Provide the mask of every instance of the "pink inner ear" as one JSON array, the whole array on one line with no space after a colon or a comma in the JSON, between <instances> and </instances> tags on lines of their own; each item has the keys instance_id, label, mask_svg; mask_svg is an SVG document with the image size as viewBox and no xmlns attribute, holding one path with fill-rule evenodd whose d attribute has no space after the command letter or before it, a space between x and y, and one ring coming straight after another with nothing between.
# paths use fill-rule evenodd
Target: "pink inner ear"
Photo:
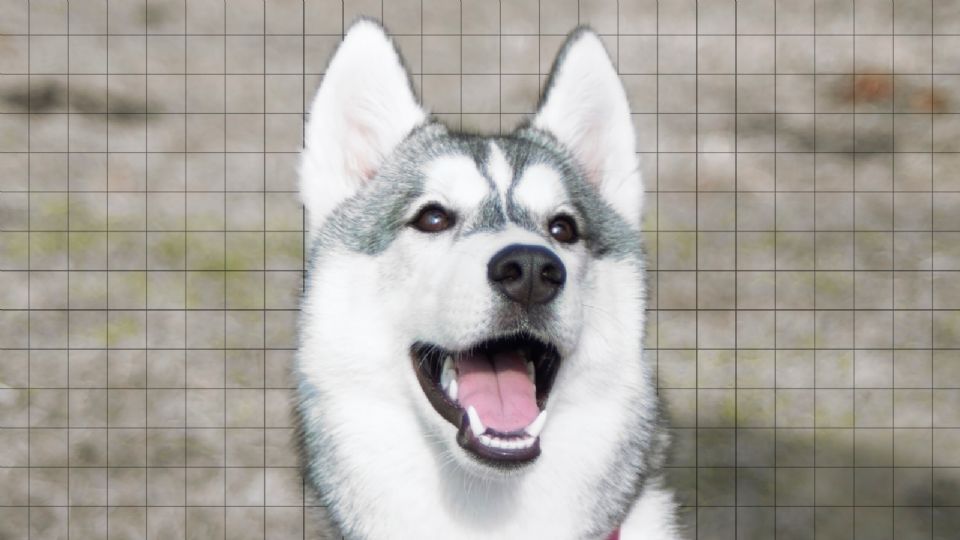
<instances>
[{"instance_id":1,"label":"pink inner ear","mask_svg":"<svg viewBox=\"0 0 960 540\"><path fill-rule=\"evenodd\" d=\"M602 150L600 146L602 141L600 126L597 122L591 122L585 125L577 140L572 144L571 150L584 168L584 172L588 181L596 187L600 186L602 182L604 166L602 158Z\"/></svg>"},{"instance_id":2,"label":"pink inner ear","mask_svg":"<svg viewBox=\"0 0 960 540\"><path fill-rule=\"evenodd\" d=\"M383 143L369 124L355 118L347 118L344 140L344 158L346 169L351 176L363 182L371 180L376 174L383 160L384 152L378 147Z\"/></svg>"}]
</instances>

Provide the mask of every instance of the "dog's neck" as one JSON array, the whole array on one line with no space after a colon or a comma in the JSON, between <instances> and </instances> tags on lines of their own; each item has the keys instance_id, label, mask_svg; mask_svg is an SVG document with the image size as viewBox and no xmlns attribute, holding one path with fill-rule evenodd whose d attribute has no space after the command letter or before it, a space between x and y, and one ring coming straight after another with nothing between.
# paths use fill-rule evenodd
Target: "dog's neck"
<instances>
[{"instance_id":1,"label":"dog's neck","mask_svg":"<svg viewBox=\"0 0 960 540\"><path fill-rule=\"evenodd\" d=\"M432 439L396 437L391 444L383 444L383 440L391 440L390 433L381 431L379 442L372 433L368 442L361 433L352 433L349 444L323 456L315 469L327 476L321 484L352 486L348 491L340 491L341 499L324 501L346 537L376 538L389 537L391 530L423 531L416 536L424 538L482 539L494 536L488 523L496 523L495 536L507 538L553 538L582 537L602 527L610 527L611 506L619 506L632 497L632 493L610 493L601 500L584 505L584 494L599 492L609 471L599 464L617 463L618 449L612 440L606 445L584 448L584 441L555 440L556 447L581 450L542 454L535 468L515 480L482 481L457 468ZM420 426L382 411L370 411L373 417L382 419L377 431L391 424L398 432L417 431ZM586 440L592 434L585 422L573 421L557 433L581 433ZM569 474L576 462L581 468L590 463L597 464L575 475ZM604 538L619 540L618 530ZM363 477L347 476L358 470L364 471ZM633 466L626 466L618 475L628 474ZM370 452L370 446L378 444L380 451Z\"/></svg>"}]
</instances>

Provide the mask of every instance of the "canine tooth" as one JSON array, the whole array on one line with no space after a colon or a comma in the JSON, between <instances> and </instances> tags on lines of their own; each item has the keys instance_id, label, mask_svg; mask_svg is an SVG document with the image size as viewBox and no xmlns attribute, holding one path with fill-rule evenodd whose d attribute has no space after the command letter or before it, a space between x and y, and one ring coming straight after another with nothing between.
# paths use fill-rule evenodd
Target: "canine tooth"
<instances>
[{"instance_id":1,"label":"canine tooth","mask_svg":"<svg viewBox=\"0 0 960 540\"><path fill-rule=\"evenodd\" d=\"M441 372L440 379L441 387L446 390L450 383L455 380L452 357L448 355L445 357Z\"/></svg>"},{"instance_id":2,"label":"canine tooth","mask_svg":"<svg viewBox=\"0 0 960 540\"><path fill-rule=\"evenodd\" d=\"M473 405L468 407L467 412L471 430L476 437L480 437L486 430L486 428L482 423L478 414Z\"/></svg>"},{"instance_id":3,"label":"canine tooth","mask_svg":"<svg viewBox=\"0 0 960 540\"><path fill-rule=\"evenodd\" d=\"M535 367L532 361L528 361L526 364L528 375L531 381L535 384L536 382L536 372Z\"/></svg>"},{"instance_id":4,"label":"canine tooth","mask_svg":"<svg viewBox=\"0 0 960 540\"><path fill-rule=\"evenodd\" d=\"M454 379L449 382L449 386L446 390L448 396L451 400L456 401L458 397L458 386L457 381Z\"/></svg>"},{"instance_id":5,"label":"canine tooth","mask_svg":"<svg viewBox=\"0 0 960 540\"><path fill-rule=\"evenodd\" d=\"M538 416L531 424L527 426L524 430L527 434L534 438L538 437L542 430L546 420L546 412L544 409Z\"/></svg>"}]
</instances>

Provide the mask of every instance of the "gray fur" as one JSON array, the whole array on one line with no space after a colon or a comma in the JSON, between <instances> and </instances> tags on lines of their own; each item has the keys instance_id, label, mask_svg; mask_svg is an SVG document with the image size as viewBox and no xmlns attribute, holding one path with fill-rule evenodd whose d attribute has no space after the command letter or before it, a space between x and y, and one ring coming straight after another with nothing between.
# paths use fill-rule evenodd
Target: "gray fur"
<instances>
[{"instance_id":1,"label":"gray fur","mask_svg":"<svg viewBox=\"0 0 960 540\"><path fill-rule=\"evenodd\" d=\"M486 230L500 230L508 221L528 230L542 233L544 225L535 222L526 210L514 201L513 192L524 171L532 165L546 164L558 171L572 203L586 224L580 232L593 257L635 258L641 260L643 252L640 239L622 217L610 208L593 186L589 185L568 151L548 133L531 127L525 127L508 136L492 137L450 131L439 123L431 123L414 130L387 160L368 185L334 212L321 229L316 247L341 245L352 251L372 255L382 253L406 225L403 218L409 211L411 203L423 193L423 167L436 158L452 155L463 155L472 159L483 176L488 179L494 196L496 188L486 169L489 142L493 141L502 149L514 173L506 198L507 208L503 210L498 200L492 200L481 208L479 218L462 232L468 234Z\"/></svg>"},{"instance_id":2,"label":"gray fur","mask_svg":"<svg viewBox=\"0 0 960 540\"><path fill-rule=\"evenodd\" d=\"M559 170L566 189L572 203L587 223L587 227L582 232L589 248L596 259L611 256L617 259L628 257L642 259L643 251L640 237L635 234L624 218L614 211L603 199L594 187L590 185L566 148L547 132L530 127L519 129L514 135L515 139L524 143L517 146L518 160L523 159L525 164L548 163ZM549 161L533 161L548 157Z\"/></svg>"},{"instance_id":3,"label":"gray fur","mask_svg":"<svg viewBox=\"0 0 960 540\"><path fill-rule=\"evenodd\" d=\"M568 149L549 133L527 125L507 136L489 137L473 134L452 132L439 123L429 122L413 130L385 161L372 180L338 207L322 225L310 250L307 272L311 274L327 253L342 249L370 256L382 254L405 228L412 204L424 193L425 166L439 157L457 155L471 157L481 175L487 179L491 191L470 221L457 225L457 234L465 235L502 230L510 223L545 236L545 224L535 222L531 214L512 197L519 180L528 167L539 164L547 165L558 172L571 204L575 208L584 245L593 258L624 261L642 273L644 256L641 238L637 231L605 201L594 186L590 185ZM611 523L622 523L633 502L648 483L660 480L668 444L662 411L639 395L627 406L636 413L632 428L622 431L619 457L598 481L595 490L591 523L585 524L587 537L606 537ZM297 440L307 482L326 508L329 530L343 529L344 517L337 514L337 506L331 498L341 471L336 462L337 444L334 436L318 421L309 419L309 411L322 407L323 396L310 384L302 381L298 389L299 398L295 411ZM503 204L486 165L488 160L490 141L497 143L514 173ZM540 103L544 102L553 85L554 77L570 46L585 29L581 28L571 34L558 56ZM635 474L624 478L624 470ZM642 343L643 335L635 337Z\"/></svg>"},{"instance_id":4,"label":"gray fur","mask_svg":"<svg viewBox=\"0 0 960 540\"><path fill-rule=\"evenodd\" d=\"M492 192L479 209L477 217L460 232L465 235L503 229L509 221L531 231L542 231L543 226L533 222L528 212L513 199L513 191L526 168L538 164L546 164L558 171L571 202L585 225L581 231L588 250L597 259L607 257L628 261L643 270L643 250L640 237L602 198L593 186L589 185L566 149L550 134L531 127L523 128L510 136L491 138L451 132L440 124L430 123L416 130L400 145L368 186L337 209L324 226L311 253L311 266L319 261L327 248L339 245L353 251L372 256L382 253L407 225L402 218L409 213L411 203L423 193L423 166L441 156L464 155L472 158L479 170L489 181ZM660 408L641 405L639 398L629 407L637 412L634 428L624 432L620 458L598 482L595 493L604 494L593 501L595 519L588 529L591 536L603 536L610 523L622 522L630 505L653 475L659 474L668 447ZM308 472L309 483L321 493L333 493L330 476L323 473L320 463L331 466L324 458L311 454L310 449L335 447L335 441L321 429L305 429L300 423L298 436ZM485 168L490 139L501 148L515 173L506 198L507 208L503 207ZM305 411L318 405L309 388L301 388L300 410ZM341 522L333 504L326 510L333 523ZM624 470L636 471L636 475L627 479L622 476Z\"/></svg>"},{"instance_id":5,"label":"gray fur","mask_svg":"<svg viewBox=\"0 0 960 540\"><path fill-rule=\"evenodd\" d=\"M499 197L492 195L485 199L478 210L476 219L464 230L463 235L466 236L477 233L497 231L503 230L508 222L506 214Z\"/></svg>"},{"instance_id":6,"label":"gray fur","mask_svg":"<svg viewBox=\"0 0 960 540\"><path fill-rule=\"evenodd\" d=\"M598 483L595 492L605 495L596 499L593 503L594 510L591 515L597 516L587 537L601 537L609 532L606 528L609 523L622 523L630 508L629 503L636 499L646 485L661 474L669 444L669 439L663 414L659 406L646 407L635 401L630 405L637 413L633 430L625 431L620 446L620 458L610 464L607 472ZM624 478L622 474L624 470L636 471L636 476Z\"/></svg>"}]
</instances>

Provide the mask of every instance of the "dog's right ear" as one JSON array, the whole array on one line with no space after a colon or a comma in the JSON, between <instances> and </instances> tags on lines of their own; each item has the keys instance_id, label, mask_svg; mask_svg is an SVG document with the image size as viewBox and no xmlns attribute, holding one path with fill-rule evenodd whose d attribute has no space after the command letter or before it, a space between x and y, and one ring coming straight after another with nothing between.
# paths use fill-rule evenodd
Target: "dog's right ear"
<instances>
[{"instance_id":1,"label":"dog's right ear","mask_svg":"<svg viewBox=\"0 0 960 540\"><path fill-rule=\"evenodd\" d=\"M635 137L627 97L616 70L598 35L582 26L569 35L554 63L537 113L533 121L534 127L550 132L568 148L582 167L588 181L596 187L604 198L635 227L639 227L641 222L643 190L635 149Z\"/></svg>"},{"instance_id":2,"label":"dog's right ear","mask_svg":"<svg viewBox=\"0 0 960 540\"><path fill-rule=\"evenodd\" d=\"M373 178L385 158L406 136L411 130L426 119L426 114L417 102L410 80L395 46L378 23L367 19L362 19L352 25L328 66L322 83L311 107L300 173L300 188L302 201L308 213L308 231L312 237L334 208L357 191L363 184Z\"/></svg>"}]
</instances>

